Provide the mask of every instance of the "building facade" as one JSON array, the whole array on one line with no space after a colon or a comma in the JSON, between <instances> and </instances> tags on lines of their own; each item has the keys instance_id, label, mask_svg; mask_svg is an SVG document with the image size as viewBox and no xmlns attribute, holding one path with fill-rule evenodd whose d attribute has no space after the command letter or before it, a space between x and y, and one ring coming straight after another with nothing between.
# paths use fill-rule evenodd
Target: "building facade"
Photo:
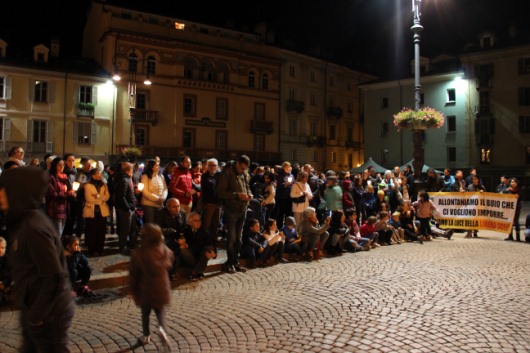
<instances>
[{"instance_id":1,"label":"building facade","mask_svg":"<svg viewBox=\"0 0 530 353\"><path fill-rule=\"evenodd\" d=\"M5 159L10 148L20 146L26 151L25 159L37 158L42 159L45 154L63 155L68 152L73 152L79 155L88 155L98 160L107 160L111 151L111 135L114 113L114 100L115 90L114 85L108 83L108 76L94 62L78 60L74 62L61 60L59 56L59 43L53 40L49 48L43 44L34 47L33 57L15 59L9 56L8 43L0 40L0 153Z\"/></svg>"}]
</instances>

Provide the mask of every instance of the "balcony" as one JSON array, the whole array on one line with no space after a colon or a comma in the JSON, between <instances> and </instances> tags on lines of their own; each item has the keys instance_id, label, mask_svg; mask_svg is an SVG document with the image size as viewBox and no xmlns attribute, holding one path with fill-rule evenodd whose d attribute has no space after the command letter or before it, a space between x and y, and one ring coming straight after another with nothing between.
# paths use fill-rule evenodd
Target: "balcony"
<instances>
[{"instance_id":1,"label":"balcony","mask_svg":"<svg viewBox=\"0 0 530 353\"><path fill-rule=\"evenodd\" d=\"M325 145L326 141L326 140L325 136L308 136L307 140L307 144L309 147L314 146L322 147Z\"/></svg>"},{"instance_id":2,"label":"balcony","mask_svg":"<svg viewBox=\"0 0 530 353\"><path fill-rule=\"evenodd\" d=\"M298 113L302 113L305 109L305 105L304 101L292 100L291 99L286 101L286 110L287 112L291 112L293 111Z\"/></svg>"},{"instance_id":3,"label":"balcony","mask_svg":"<svg viewBox=\"0 0 530 353\"><path fill-rule=\"evenodd\" d=\"M273 133L274 129L273 128L273 123L272 121L260 120L251 120L250 132L253 133L258 133L263 132L269 134Z\"/></svg>"},{"instance_id":4,"label":"balcony","mask_svg":"<svg viewBox=\"0 0 530 353\"><path fill-rule=\"evenodd\" d=\"M135 123L149 123L153 126L157 124L158 120L158 118L157 111L138 109L132 109L131 111L132 121Z\"/></svg>"},{"instance_id":5,"label":"balcony","mask_svg":"<svg viewBox=\"0 0 530 353\"><path fill-rule=\"evenodd\" d=\"M479 90L491 89L492 87L491 79L490 76L482 75L480 76L478 76L476 82L476 89Z\"/></svg>"},{"instance_id":6,"label":"balcony","mask_svg":"<svg viewBox=\"0 0 530 353\"><path fill-rule=\"evenodd\" d=\"M94 110L95 112L95 107L93 104L89 103L79 103L78 107L77 116L79 117L83 117L94 118L95 115Z\"/></svg>"},{"instance_id":7,"label":"balcony","mask_svg":"<svg viewBox=\"0 0 530 353\"><path fill-rule=\"evenodd\" d=\"M326 113L327 117L339 119L342 117L343 113L343 109L337 106L328 106L326 110Z\"/></svg>"},{"instance_id":8,"label":"balcony","mask_svg":"<svg viewBox=\"0 0 530 353\"><path fill-rule=\"evenodd\" d=\"M345 142L345 147L349 148L353 148L359 150L360 150L361 146L360 142L352 141L353 140L348 140L346 141Z\"/></svg>"}]
</instances>

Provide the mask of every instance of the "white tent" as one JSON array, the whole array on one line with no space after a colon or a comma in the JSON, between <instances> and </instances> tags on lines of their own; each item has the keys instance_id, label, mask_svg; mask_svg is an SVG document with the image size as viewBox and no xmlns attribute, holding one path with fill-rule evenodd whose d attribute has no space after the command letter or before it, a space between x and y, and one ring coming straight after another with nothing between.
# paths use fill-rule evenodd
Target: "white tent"
<instances>
[{"instance_id":1,"label":"white tent","mask_svg":"<svg viewBox=\"0 0 530 353\"><path fill-rule=\"evenodd\" d=\"M378 164L370 157L367 161L366 161L360 166L356 168L352 168L349 173L361 173L369 167L371 166L374 167L376 173L383 173L388 169Z\"/></svg>"},{"instance_id":2,"label":"white tent","mask_svg":"<svg viewBox=\"0 0 530 353\"><path fill-rule=\"evenodd\" d=\"M414 159L411 159L411 160L403 165L400 169L403 170L406 165L410 165L413 172L414 172L414 167L413 165ZM428 169L432 168L430 167L425 164L424 164L422 169L422 173L426 174ZM442 171L436 170L435 171L436 173L440 174L444 173Z\"/></svg>"}]
</instances>

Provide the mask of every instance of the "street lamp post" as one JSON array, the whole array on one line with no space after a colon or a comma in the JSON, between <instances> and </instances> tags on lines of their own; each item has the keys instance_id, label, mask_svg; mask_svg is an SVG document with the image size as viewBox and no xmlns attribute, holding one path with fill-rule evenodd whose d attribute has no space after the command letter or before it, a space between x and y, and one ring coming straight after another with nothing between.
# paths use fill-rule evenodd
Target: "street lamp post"
<instances>
[{"instance_id":1,"label":"street lamp post","mask_svg":"<svg viewBox=\"0 0 530 353\"><path fill-rule=\"evenodd\" d=\"M415 109L417 112L420 108L421 102L420 66L420 33L423 29L423 27L420 23L420 14L421 16L420 8L421 0L412 0L413 25L411 29L414 34L413 36L414 42L414 72L415 84L414 88L415 98ZM415 129L413 132L413 145L414 149L413 154L414 160L413 164L414 172L414 178L416 182L416 188L420 188L423 184L422 171L424 163L423 132L420 130Z\"/></svg>"},{"instance_id":2,"label":"street lamp post","mask_svg":"<svg viewBox=\"0 0 530 353\"><path fill-rule=\"evenodd\" d=\"M134 120L136 113L137 91L137 67L139 62L143 68L143 63L147 62L146 74L146 78L144 81L144 85L151 85L150 75L152 70L153 70L152 65L149 65L151 59L149 58L140 60L136 57L135 50L133 50L131 56L129 57L128 74L127 91L128 95L129 111L129 147L133 147L133 126ZM113 78L116 81L122 80L121 79L120 75L116 72ZM115 64L116 59L114 57L113 61L115 66L115 71L117 71L116 62Z\"/></svg>"}]
</instances>

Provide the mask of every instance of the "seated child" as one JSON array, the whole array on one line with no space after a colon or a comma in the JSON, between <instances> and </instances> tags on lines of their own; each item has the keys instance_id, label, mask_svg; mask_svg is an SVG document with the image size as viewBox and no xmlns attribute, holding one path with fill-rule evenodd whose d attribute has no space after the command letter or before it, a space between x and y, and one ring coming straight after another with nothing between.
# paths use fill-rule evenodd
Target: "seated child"
<instances>
[{"instance_id":1,"label":"seated child","mask_svg":"<svg viewBox=\"0 0 530 353\"><path fill-rule=\"evenodd\" d=\"M270 249L267 261L268 260L271 265L274 260L279 263L287 263L288 261L282 257L284 249L285 239L285 235L277 229L276 219L268 219L263 233L263 237L265 237L268 243Z\"/></svg>"},{"instance_id":2,"label":"seated child","mask_svg":"<svg viewBox=\"0 0 530 353\"><path fill-rule=\"evenodd\" d=\"M285 241L284 252L290 254L290 260L295 261L299 259L303 252L300 245L301 241L301 237L297 234L296 229L296 222L294 217L290 216L285 219L284 226L281 231L284 235L285 239L283 240Z\"/></svg>"},{"instance_id":3,"label":"seated child","mask_svg":"<svg viewBox=\"0 0 530 353\"><path fill-rule=\"evenodd\" d=\"M392 218L389 220L388 224L394 228L394 231L393 240L399 243L400 243L405 240L404 235L404 230L402 226L401 227L400 217L401 213L397 211L392 214Z\"/></svg>"},{"instance_id":4,"label":"seated child","mask_svg":"<svg viewBox=\"0 0 530 353\"><path fill-rule=\"evenodd\" d=\"M345 219L344 214L342 210L337 210L332 213L332 215L330 223L330 227L328 231L331 237L331 241L328 244L327 248L328 254L340 254L344 248L344 246L350 235L350 228L344 223ZM356 244L356 248L359 246Z\"/></svg>"},{"instance_id":5,"label":"seated child","mask_svg":"<svg viewBox=\"0 0 530 353\"><path fill-rule=\"evenodd\" d=\"M378 232L381 245L392 245L393 227L388 224L389 216L387 211L381 211L379 220L375 224L375 230Z\"/></svg>"},{"instance_id":6,"label":"seated child","mask_svg":"<svg viewBox=\"0 0 530 353\"><path fill-rule=\"evenodd\" d=\"M241 251L241 256L249 260L248 268L256 268L257 265L266 265L265 260L267 257L269 252L269 248L268 243L266 239L260 232L260 225L258 219L250 219L248 224L248 228L244 231L242 239L243 245Z\"/></svg>"},{"instance_id":7,"label":"seated child","mask_svg":"<svg viewBox=\"0 0 530 353\"><path fill-rule=\"evenodd\" d=\"M70 276L70 280L76 296L93 297L94 295L93 291L87 285L90 279L92 270L88 263L88 259L81 251L79 238L76 236L68 236L63 239L64 252L66 259L66 261Z\"/></svg>"},{"instance_id":8,"label":"seated child","mask_svg":"<svg viewBox=\"0 0 530 353\"><path fill-rule=\"evenodd\" d=\"M8 265L8 259L6 253L7 242L5 238L0 237L0 305L7 304L9 295L11 282L11 278Z\"/></svg>"},{"instance_id":9,"label":"seated child","mask_svg":"<svg viewBox=\"0 0 530 353\"><path fill-rule=\"evenodd\" d=\"M348 208L344 214L345 218L344 223L349 227L350 231L349 236L345 244L345 249L348 251L358 251L360 250L369 251L371 246L372 241L368 238L361 237L360 233L360 229L357 223L357 214L353 208Z\"/></svg>"},{"instance_id":10,"label":"seated child","mask_svg":"<svg viewBox=\"0 0 530 353\"><path fill-rule=\"evenodd\" d=\"M367 220L360 228L360 235L361 237L370 239L372 242L372 248L378 247L381 245L377 242L379 238L379 233L376 231L375 226L376 221L377 223L377 218L374 216L369 216Z\"/></svg>"}]
</instances>

